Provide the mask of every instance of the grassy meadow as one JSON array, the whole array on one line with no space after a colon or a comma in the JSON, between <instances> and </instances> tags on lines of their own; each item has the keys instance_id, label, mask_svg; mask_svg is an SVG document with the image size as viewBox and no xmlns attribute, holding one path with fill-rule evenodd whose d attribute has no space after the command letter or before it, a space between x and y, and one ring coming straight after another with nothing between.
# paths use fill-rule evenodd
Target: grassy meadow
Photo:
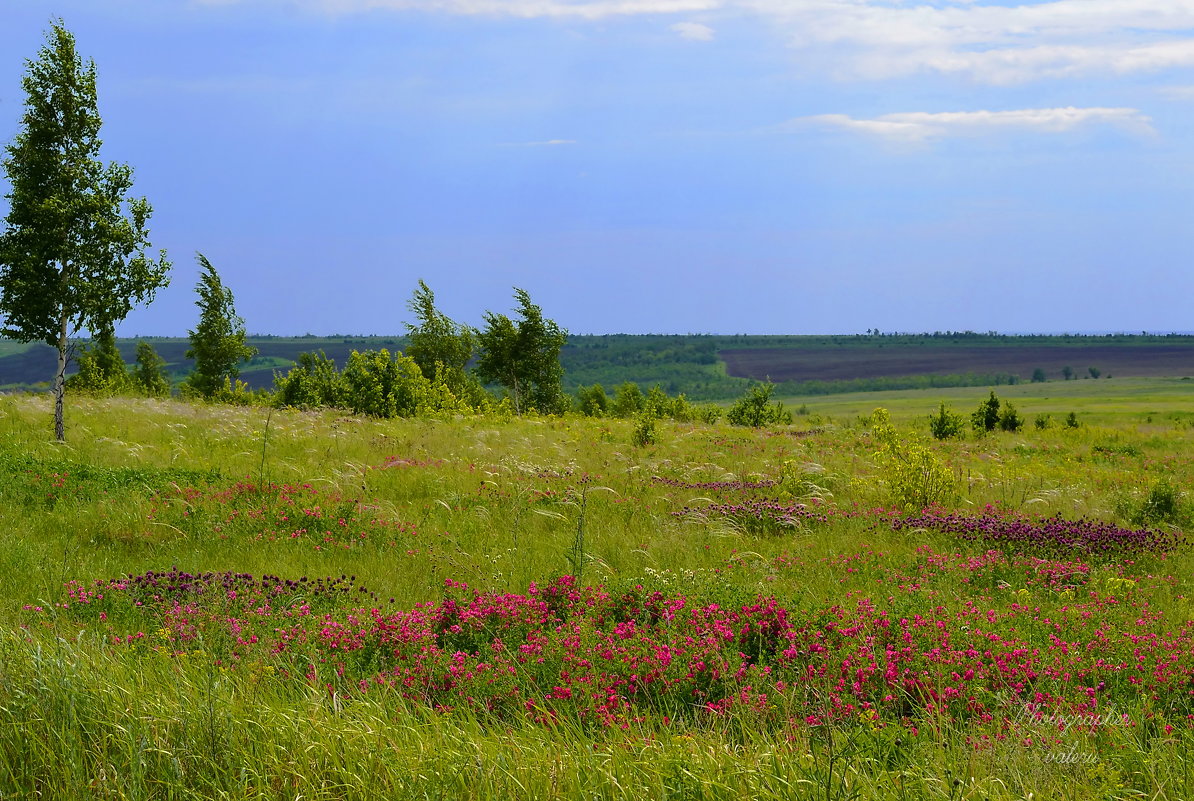
<instances>
[{"instance_id":1,"label":"grassy meadow","mask_svg":"<svg viewBox=\"0 0 1194 801\"><path fill-rule=\"evenodd\" d=\"M1194 791L1194 562L1184 534L1194 510L1180 491L1194 480L1194 381L1118 378L998 387L1028 421L1022 430L931 441L926 420L941 399L967 415L990 390L974 388L784 399L797 413L794 425L766 430L654 421L654 444L633 446L636 421L580 418L397 420L137 399L68 398L67 443L53 443L48 395L0 395L0 798L1192 799ZM899 505L901 485L921 480L908 464L934 466L950 486L928 509ZM884 447L868 419L875 406L889 408L898 444Z\"/></svg>"}]
</instances>

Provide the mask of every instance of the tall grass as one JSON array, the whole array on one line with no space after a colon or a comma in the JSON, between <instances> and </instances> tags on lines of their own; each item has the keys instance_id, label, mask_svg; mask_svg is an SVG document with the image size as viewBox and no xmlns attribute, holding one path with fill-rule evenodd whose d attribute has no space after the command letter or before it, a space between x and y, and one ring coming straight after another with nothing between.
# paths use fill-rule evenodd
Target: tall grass
<instances>
[{"instance_id":1,"label":"tall grass","mask_svg":"<svg viewBox=\"0 0 1194 801\"><path fill-rule=\"evenodd\" d=\"M1194 736L1187 657L1179 649L1190 633L1192 560L1188 549L1034 552L1030 542L980 543L928 524L891 526L892 478L859 416L824 409L774 432L657 422L658 444L635 447L631 421L566 419L369 420L325 412L274 411L123 399L73 401L65 447L52 442L46 398L4 395L0 405L0 795L15 797L243 798L1194 798L1188 753ZM502 713L451 700L436 707L383 682L357 692L349 679L394 667L386 653L330 652L313 623L303 650L271 651L282 606L249 626L250 607L195 605L186 620L167 602L136 607L116 590L93 606L79 605L66 589L172 569L290 578L351 575L369 602L337 602L310 618L343 624L358 606L388 615L468 603L472 592L522 598L534 584L583 571L581 584L673 600L678 609L735 613L766 597L791 613L790 631L826 638L829 657L804 649L795 663L759 649L749 676L795 688L760 705L734 702L747 680L718 679L717 711L640 696L608 725L562 700ZM1194 480L1190 427L1158 411L1151 423L1086 400L1087 424L931 444L956 478L956 492L936 515L1092 519L1129 528L1161 479L1180 489ZM863 643L834 632L833 620L864 620L863 599L889 620L932 618L972 668L984 662L964 655L980 628L1062 658L1056 638L1089 644L1110 636L1103 662L1128 664L1127 632L1141 634L1137 657L1163 673L1141 692L1132 671L1096 666L1085 646L1064 654L1085 678L1031 678L1029 691L973 679L989 720L960 702L934 703L908 689L870 705L846 698L830 679ZM1073 716L1087 680L1126 725L1076 725L1058 733L1023 716L1026 701ZM558 662L510 661L519 687L566 685ZM934 694L953 681L927 641L910 658ZM759 521L735 511L757 501L817 512ZM1180 536L1190 501L1179 493L1173 515L1149 524ZM927 438L928 399L916 418L904 413L901 436ZM669 638L679 630L638 617L638 636ZM228 639L229 619L260 635L251 647ZM474 662L498 653L484 636L463 647ZM464 640L440 633L429 640L448 657ZM609 622L593 621L583 637L610 636Z\"/></svg>"}]
</instances>

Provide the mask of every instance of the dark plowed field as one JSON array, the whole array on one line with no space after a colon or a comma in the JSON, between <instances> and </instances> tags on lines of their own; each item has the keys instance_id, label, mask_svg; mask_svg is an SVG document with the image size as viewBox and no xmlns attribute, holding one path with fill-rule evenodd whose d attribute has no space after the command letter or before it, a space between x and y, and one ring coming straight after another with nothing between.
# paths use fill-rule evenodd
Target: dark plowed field
<instances>
[{"instance_id":1,"label":"dark plowed field","mask_svg":"<svg viewBox=\"0 0 1194 801\"><path fill-rule=\"evenodd\" d=\"M1001 373L1014 374L1027 382L1037 368L1043 369L1050 380L1061 379L1063 367L1070 366L1078 377L1088 375L1088 368L1095 367L1105 376L1131 377L1194 376L1194 345L1105 345L1101 344L1053 346L936 346L928 344L899 346L831 346L799 348L739 349L722 350L719 354L731 376L774 381L819 381L921 375L986 374Z\"/></svg>"}]
</instances>

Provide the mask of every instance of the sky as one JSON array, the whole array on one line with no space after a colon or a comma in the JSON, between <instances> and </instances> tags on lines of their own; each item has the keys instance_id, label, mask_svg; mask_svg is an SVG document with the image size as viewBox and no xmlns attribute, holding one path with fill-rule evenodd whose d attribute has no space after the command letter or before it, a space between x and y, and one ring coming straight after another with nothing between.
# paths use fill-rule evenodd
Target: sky
<instances>
[{"instance_id":1,"label":"sky","mask_svg":"<svg viewBox=\"0 0 1194 801\"><path fill-rule=\"evenodd\" d=\"M1194 124L1194 0L320 0L0 0L0 143L12 142L23 110L22 75L58 17L74 33L80 53L97 64L104 159L132 166L135 192L152 203L151 241L174 261L171 285L117 327L118 336L184 336L196 323L197 251L217 268L250 332L275 335L400 334L413 319L406 305L421 278L434 290L438 307L459 322L481 325L485 311L512 314L514 287L524 288L548 316L573 333L794 334L966 330L1026 333L1194 330Z\"/></svg>"}]
</instances>

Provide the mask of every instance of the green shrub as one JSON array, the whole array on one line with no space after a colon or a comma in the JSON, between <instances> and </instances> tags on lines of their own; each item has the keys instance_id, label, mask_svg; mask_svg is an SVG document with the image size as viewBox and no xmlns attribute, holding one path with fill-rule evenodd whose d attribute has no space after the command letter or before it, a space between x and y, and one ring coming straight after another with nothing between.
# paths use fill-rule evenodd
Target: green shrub
<instances>
[{"instance_id":1,"label":"green shrub","mask_svg":"<svg viewBox=\"0 0 1194 801\"><path fill-rule=\"evenodd\" d=\"M951 411L942 400L939 406L938 413L929 417L930 430L933 436L939 440L960 436L964 428L964 418L960 415Z\"/></svg>"},{"instance_id":2,"label":"green shrub","mask_svg":"<svg viewBox=\"0 0 1194 801\"><path fill-rule=\"evenodd\" d=\"M736 402L727 413L727 420L734 425L759 428L768 425L782 425L791 424L792 420L791 412L785 409L781 402L771 402L774 385L769 382L755 384L748 389L745 395Z\"/></svg>"},{"instance_id":3,"label":"green shrub","mask_svg":"<svg viewBox=\"0 0 1194 801\"><path fill-rule=\"evenodd\" d=\"M91 345L83 350L77 358L78 371L65 382L70 391L100 396L117 395L132 389L132 383L122 358L116 346L113 330L109 328L96 333Z\"/></svg>"},{"instance_id":4,"label":"green shrub","mask_svg":"<svg viewBox=\"0 0 1194 801\"><path fill-rule=\"evenodd\" d=\"M1067 415L1064 426L1069 429L1077 429L1080 425L1076 413L1072 411Z\"/></svg>"},{"instance_id":5,"label":"green shrub","mask_svg":"<svg viewBox=\"0 0 1194 801\"><path fill-rule=\"evenodd\" d=\"M627 380L616 388L611 411L614 416L622 418L630 417L640 412L643 408L645 400L642 392L636 383Z\"/></svg>"},{"instance_id":6,"label":"green shrub","mask_svg":"<svg viewBox=\"0 0 1194 801\"><path fill-rule=\"evenodd\" d=\"M1036 415L1034 419L1034 425L1037 430L1045 430L1051 428L1052 424L1052 420L1051 415L1043 413Z\"/></svg>"},{"instance_id":7,"label":"green shrub","mask_svg":"<svg viewBox=\"0 0 1194 801\"><path fill-rule=\"evenodd\" d=\"M1162 478L1154 484L1149 493L1131 517L1131 523L1142 526L1165 522L1179 524L1187 517L1184 512L1182 501L1182 493L1166 478Z\"/></svg>"},{"instance_id":8,"label":"green shrub","mask_svg":"<svg viewBox=\"0 0 1194 801\"><path fill-rule=\"evenodd\" d=\"M879 455L884 464L884 477L889 489L893 503L905 510L919 510L951 499L956 490L954 474L930 449L920 443L901 440L891 424L888 410L877 407L870 416L870 424L873 434L882 447Z\"/></svg>"},{"instance_id":9,"label":"green shrub","mask_svg":"<svg viewBox=\"0 0 1194 801\"><path fill-rule=\"evenodd\" d=\"M637 418L632 434L632 444L637 447L644 447L657 444L656 418L650 414L644 411Z\"/></svg>"},{"instance_id":10,"label":"green shrub","mask_svg":"<svg viewBox=\"0 0 1194 801\"><path fill-rule=\"evenodd\" d=\"M988 398L981 403L971 416L972 425L976 431L983 432L993 431L999 423L1000 415L1000 401L992 389Z\"/></svg>"},{"instance_id":11,"label":"green shrub","mask_svg":"<svg viewBox=\"0 0 1194 801\"><path fill-rule=\"evenodd\" d=\"M610 401L601 384L595 384L590 387L579 387L577 391L577 398L576 407L579 412L590 417L605 417L609 409Z\"/></svg>"},{"instance_id":12,"label":"green shrub","mask_svg":"<svg viewBox=\"0 0 1194 801\"><path fill-rule=\"evenodd\" d=\"M130 379L135 390L148 397L164 397L170 394L171 383L165 368L166 363L149 343L143 341L138 344L137 351L136 365L131 375Z\"/></svg>"},{"instance_id":13,"label":"green shrub","mask_svg":"<svg viewBox=\"0 0 1194 801\"><path fill-rule=\"evenodd\" d=\"M1017 432L1023 427L1023 419L1019 416L1017 411L1013 405L1009 402L1005 401L999 415L998 423L1000 430L1008 432Z\"/></svg>"},{"instance_id":14,"label":"green shrub","mask_svg":"<svg viewBox=\"0 0 1194 801\"><path fill-rule=\"evenodd\" d=\"M377 351L352 352L342 375L345 406L355 413L379 417L410 417L464 414L474 411L467 403L456 397L443 380L433 382L428 380L414 360L398 352L392 358L385 348Z\"/></svg>"},{"instance_id":15,"label":"green shrub","mask_svg":"<svg viewBox=\"0 0 1194 801\"><path fill-rule=\"evenodd\" d=\"M316 353L299 353L298 364L285 375L275 373L275 403L280 407L290 407L303 409L341 406L345 393L344 383L334 361L320 351Z\"/></svg>"}]
</instances>

